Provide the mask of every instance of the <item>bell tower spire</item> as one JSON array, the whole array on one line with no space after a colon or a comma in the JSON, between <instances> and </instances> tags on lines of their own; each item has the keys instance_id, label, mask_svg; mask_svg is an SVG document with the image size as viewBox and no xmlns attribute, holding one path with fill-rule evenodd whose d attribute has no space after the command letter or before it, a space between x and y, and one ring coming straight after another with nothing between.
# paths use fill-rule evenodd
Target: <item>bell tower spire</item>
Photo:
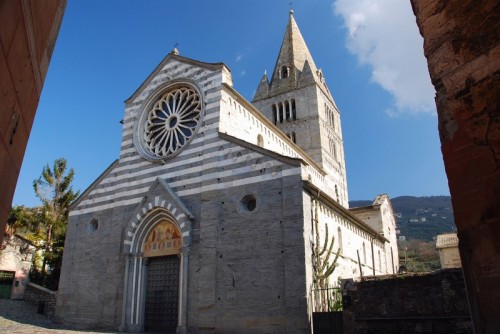
<instances>
[{"instance_id":1,"label":"bell tower spire","mask_svg":"<svg viewBox=\"0 0 500 334\"><path fill-rule=\"evenodd\" d=\"M260 81L254 97L252 103L283 132L314 159L334 180L338 201L347 207L348 202L345 168L344 153L340 120L340 113L327 86L321 70L317 68L294 17L294 11L290 9L287 25L275 65L270 80L265 74Z\"/></svg>"},{"instance_id":2,"label":"bell tower spire","mask_svg":"<svg viewBox=\"0 0 500 334\"><path fill-rule=\"evenodd\" d=\"M307 62L311 68L313 73L316 71L316 67L305 42L295 20L293 10L290 10L288 22L285 33L278 56L271 78L270 85L270 94L276 94L288 90L296 88L297 86L300 75L303 70L306 63Z\"/></svg>"}]
</instances>

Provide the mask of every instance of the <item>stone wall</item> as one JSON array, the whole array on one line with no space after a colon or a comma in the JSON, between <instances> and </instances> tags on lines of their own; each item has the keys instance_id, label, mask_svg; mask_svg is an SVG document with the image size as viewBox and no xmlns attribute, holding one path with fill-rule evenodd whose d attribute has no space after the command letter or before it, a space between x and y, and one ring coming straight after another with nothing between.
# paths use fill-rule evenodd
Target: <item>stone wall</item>
<instances>
[{"instance_id":1,"label":"stone wall","mask_svg":"<svg viewBox=\"0 0 500 334\"><path fill-rule=\"evenodd\" d=\"M359 334L380 333L388 334L395 333L421 333L448 334L473 333L463 275L461 269L448 269L426 274L419 274L398 276L394 275L381 277L367 278L360 282L356 282L352 288L347 288L343 291L344 297L344 334L355 333Z\"/></svg>"},{"instance_id":2,"label":"stone wall","mask_svg":"<svg viewBox=\"0 0 500 334\"><path fill-rule=\"evenodd\" d=\"M39 307L39 312L42 311L41 307L41 303L43 303L43 314L48 316L53 317L55 313L56 297L56 292L50 290L33 283L28 283L25 289L24 295L24 299L30 303Z\"/></svg>"},{"instance_id":3,"label":"stone wall","mask_svg":"<svg viewBox=\"0 0 500 334\"><path fill-rule=\"evenodd\" d=\"M496 0L476 1L472 0L411 0L419 28L424 40L424 52L427 59L432 82L435 87L440 136L445 167L448 178L458 233L460 253L468 288L476 333L498 333L500 326L498 311L500 306L500 206L500 98L500 3Z\"/></svg>"},{"instance_id":4,"label":"stone wall","mask_svg":"<svg viewBox=\"0 0 500 334\"><path fill-rule=\"evenodd\" d=\"M453 247L450 247L438 249L439 253L441 268L462 268L461 263L459 251L457 246Z\"/></svg>"},{"instance_id":5,"label":"stone wall","mask_svg":"<svg viewBox=\"0 0 500 334\"><path fill-rule=\"evenodd\" d=\"M188 323L190 332L197 333L308 333L306 283L304 256L305 247L300 175L293 175L256 184L203 193L187 199L193 214L201 219L193 224L193 242L191 246L188 295ZM256 196L256 208L252 212L239 208L240 199L249 193Z\"/></svg>"}]
</instances>

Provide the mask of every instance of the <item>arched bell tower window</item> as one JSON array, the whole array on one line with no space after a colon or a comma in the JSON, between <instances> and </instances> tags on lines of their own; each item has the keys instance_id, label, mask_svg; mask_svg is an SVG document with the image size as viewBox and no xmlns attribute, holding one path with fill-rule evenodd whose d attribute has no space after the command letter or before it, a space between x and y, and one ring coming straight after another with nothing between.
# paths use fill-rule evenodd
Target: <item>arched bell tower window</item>
<instances>
[{"instance_id":1,"label":"arched bell tower window","mask_svg":"<svg viewBox=\"0 0 500 334\"><path fill-rule=\"evenodd\" d=\"M279 123L283 123L283 118L284 120L283 113L283 104L284 103L280 102L278 104L278 119Z\"/></svg>"},{"instance_id":2,"label":"arched bell tower window","mask_svg":"<svg viewBox=\"0 0 500 334\"><path fill-rule=\"evenodd\" d=\"M297 120L296 111L296 104L295 99L290 99L292 100L287 100L280 102L272 104L272 120L275 125L281 123Z\"/></svg>"},{"instance_id":3,"label":"arched bell tower window","mask_svg":"<svg viewBox=\"0 0 500 334\"><path fill-rule=\"evenodd\" d=\"M288 122L290 120L291 116L290 105L288 101L285 101L284 104L285 114L285 118Z\"/></svg>"},{"instance_id":4,"label":"arched bell tower window","mask_svg":"<svg viewBox=\"0 0 500 334\"><path fill-rule=\"evenodd\" d=\"M275 104L273 104L272 107L272 112L273 122L276 126L277 122L278 115L277 113L277 109Z\"/></svg>"},{"instance_id":5,"label":"arched bell tower window","mask_svg":"<svg viewBox=\"0 0 500 334\"><path fill-rule=\"evenodd\" d=\"M285 65L283 65L280 70L280 75L282 79L290 77L289 76L289 67Z\"/></svg>"}]
</instances>

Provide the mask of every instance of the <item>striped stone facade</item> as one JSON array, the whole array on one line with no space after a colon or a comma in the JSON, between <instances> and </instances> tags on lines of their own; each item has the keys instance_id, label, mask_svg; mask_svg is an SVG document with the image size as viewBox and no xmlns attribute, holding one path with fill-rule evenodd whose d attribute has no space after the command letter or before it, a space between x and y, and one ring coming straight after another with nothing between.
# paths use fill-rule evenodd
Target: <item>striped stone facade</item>
<instances>
[{"instance_id":1,"label":"striped stone facade","mask_svg":"<svg viewBox=\"0 0 500 334\"><path fill-rule=\"evenodd\" d=\"M311 289L313 285L312 246L316 233L325 238L327 225L330 237L334 235L339 258L338 267L330 279L357 277L361 275L393 273L397 265L387 260L386 248L391 241L348 210L339 115L334 115L338 126L328 125L335 134L339 151L337 166L330 167L310 154L312 147L301 145L303 134L297 130L297 144L254 106L233 89L230 70L223 63L209 64L183 57L173 50L126 102L120 157L74 202L70 215L55 317L63 322L87 328L97 327L138 333L152 328L148 306L150 273L148 266L155 256L145 251L147 247L168 247L174 239L158 227L166 224L175 230L177 248L174 256L178 264L178 288L175 292L175 330L179 333L305 333L310 331ZM203 106L202 122L189 142L171 158L151 159L141 154L141 115L148 112L152 102L174 83L188 83L200 93ZM315 106L318 119L327 122L323 101ZM295 95L298 113L305 96ZM329 94L326 86L316 92ZM329 145L328 141L320 140L321 145ZM315 232L315 218L320 222ZM310 105L307 113L315 114Z\"/></svg>"}]
</instances>

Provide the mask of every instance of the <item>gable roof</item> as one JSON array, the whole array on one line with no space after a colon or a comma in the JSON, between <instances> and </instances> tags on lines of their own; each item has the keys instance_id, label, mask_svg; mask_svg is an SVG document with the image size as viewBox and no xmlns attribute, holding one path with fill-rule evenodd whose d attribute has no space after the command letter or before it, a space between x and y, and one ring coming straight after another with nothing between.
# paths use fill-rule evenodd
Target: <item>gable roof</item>
<instances>
[{"instance_id":1,"label":"gable roof","mask_svg":"<svg viewBox=\"0 0 500 334\"><path fill-rule=\"evenodd\" d=\"M69 208L70 214L71 216L71 211L75 209L80 203L83 199L87 197L92 190L108 175L109 175L114 168L119 164L119 159L115 159L98 177L91 183L79 197L72 202Z\"/></svg>"},{"instance_id":2,"label":"gable roof","mask_svg":"<svg viewBox=\"0 0 500 334\"><path fill-rule=\"evenodd\" d=\"M180 198L171 188L165 180L159 176L151 185L148 191L141 202L137 204L135 209L125 226L125 237L123 241L123 250L126 254L132 251L139 251L135 249L141 245L137 243L134 245L133 241L139 231L143 231L147 226L147 217L162 217L166 218L170 217L176 221L181 232L184 246L189 246L191 242L191 232L192 228L191 223L195 218Z\"/></svg>"},{"instance_id":3,"label":"gable roof","mask_svg":"<svg viewBox=\"0 0 500 334\"><path fill-rule=\"evenodd\" d=\"M177 50L175 49L169 53L152 72L136 90L125 102L127 104L132 101L136 99L149 83L161 70L167 63L174 60L195 66L197 67L204 68L214 71L225 69L230 73L230 69L222 62L214 63L209 63L200 61L185 57L179 55Z\"/></svg>"},{"instance_id":4,"label":"gable roof","mask_svg":"<svg viewBox=\"0 0 500 334\"><path fill-rule=\"evenodd\" d=\"M302 162L302 164L308 164L304 160L300 158L296 158L285 156L275 152L253 144L238 138L232 136L225 133L219 133L219 137L224 139L237 145L247 148L251 150L270 157L286 164L294 166L300 166Z\"/></svg>"}]
</instances>

